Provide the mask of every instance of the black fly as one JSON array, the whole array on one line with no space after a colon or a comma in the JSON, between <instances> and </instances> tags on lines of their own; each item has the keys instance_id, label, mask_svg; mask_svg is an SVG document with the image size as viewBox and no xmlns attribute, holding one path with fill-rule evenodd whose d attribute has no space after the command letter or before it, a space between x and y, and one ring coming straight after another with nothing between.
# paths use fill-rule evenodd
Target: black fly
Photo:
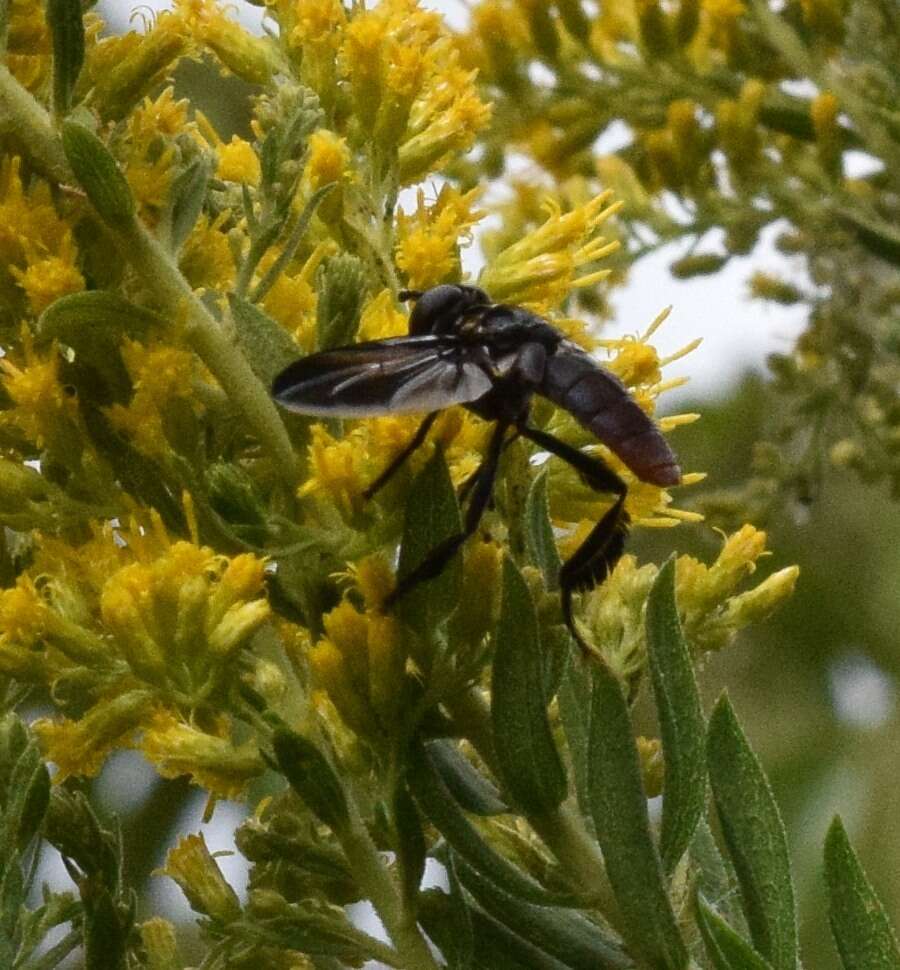
<instances>
[{"instance_id":1,"label":"black fly","mask_svg":"<svg viewBox=\"0 0 900 970\"><path fill-rule=\"evenodd\" d=\"M271 391L278 404L303 414L353 418L415 412L428 412L409 444L367 489L368 498L383 486L424 440L439 411L459 403L495 425L485 460L464 487L469 499L463 531L443 541L401 580L385 605L390 605L416 585L439 574L465 540L474 533L489 501L501 454L509 429L569 463L593 489L615 495L615 502L560 571L563 612L568 626L584 649L588 649L575 629L572 613L572 593L603 582L622 554L629 520L624 507L627 488L623 480L598 457L588 455L528 423L531 398L537 393L565 410L616 454L640 480L660 486L678 485L681 475L677 460L658 428L636 403L619 380L544 319L519 306L492 303L485 292L474 286L447 284L423 292L403 291L400 299L417 301L409 319L409 336L363 343L317 353L296 361L276 377Z\"/></svg>"}]
</instances>

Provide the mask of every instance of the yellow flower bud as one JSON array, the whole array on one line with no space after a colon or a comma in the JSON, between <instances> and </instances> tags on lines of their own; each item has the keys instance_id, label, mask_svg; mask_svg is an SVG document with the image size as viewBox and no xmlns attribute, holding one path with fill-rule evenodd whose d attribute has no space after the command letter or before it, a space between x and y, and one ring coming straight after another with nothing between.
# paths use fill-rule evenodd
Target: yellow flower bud
<instances>
[{"instance_id":1,"label":"yellow flower bud","mask_svg":"<svg viewBox=\"0 0 900 970\"><path fill-rule=\"evenodd\" d=\"M185 836L167 855L165 866L157 874L169 876L180 886L192 908L197 912L225 925L239 918L242 912L237 895L225 880L220 869L210 853L203 835L192 835Z\"/></svg>"}]
</instances>

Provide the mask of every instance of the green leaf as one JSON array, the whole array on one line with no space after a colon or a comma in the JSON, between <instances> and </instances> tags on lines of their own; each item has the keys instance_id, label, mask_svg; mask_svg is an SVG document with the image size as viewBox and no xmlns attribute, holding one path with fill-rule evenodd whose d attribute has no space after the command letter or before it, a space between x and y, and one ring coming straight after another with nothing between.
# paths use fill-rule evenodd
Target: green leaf
<instances>
[{"instance_id":1,"label":"green leaf","mask_svg":"<svg viewBox=\"0 0 900 970\"><path fill-rule=\"evenodd\" d=\"M461 532L459 507L442 451L437 447L430 460L414 481L409 495L398 567L398 578L402 579L410 573L443 541ZM454 555L439 575L414 587L398 602L398 611L407 624L429 639L458 606L462 577L462 565L458 555Z\"/></svg>"},{"instance_id":2,"label":"green leaf","mask_svg":"<svg viewBox=\"0 0 900 970\"><path fill-rule=\"evenodd\" d=\"M561 561L557 548L549 515L549 506L547 494L547 473L544 467L534 479L529 490L525 507L525 537L529 560L540 569L547 589L554 590L558 588Z\"/></svg>"},{"instance_id":3,"label":"green leaf","mask_svg":"<svg viewBox=\"0 0 900 970\"><path fill-rule=\"evenodd\" d=\"M93 290L69 294L54 301L40 316L37 325L37 331L40 337L47 340L58 339L78 351L86 340L106 335L118 340L122 335L141 340L150 331L161 331L167 324L165 318L154 312L132 303L117 293L104 290Z\"/></svg>"},{"instance_id":4,"label":"green leaf","mask_svg":"<svg viewBox=\"0 0 900 970\"><path fill-rule=\"evenodd\" d=\"M178 175L172 184L169 195L170 227L170 244L173 252L178 252L197 222L206 199L208 185L213 169L213 158L208 155L200 155Z\"/></svg>"},{"instance_id":5,"label":"green leaf","mask_svg":"<svg viewBox=\"0 0 900 970\"><path fill-rule=\"evenodd\" d=\"M53 53L53 104L55 113L61 117L68 113L71 106L73 93L84 61L85 43L84 27L81 0L47 0L46 12L47 24L51 32Z\"/></svg>"},{"instance_id":6,"label":"green leaf","mask_svg":"<svg viewBox=\"0 0 900 970\"><path fill-rule=\"evenodd\" d=\"M482 873L507 894L540 905L548 906L572 902L572 897L549 892L530 876L518 869L488 844L465 816L436 769L433 758L433 747L417 746L413 749L407 779L410 789L420 808L458 856Z\"/></svg>"},{"instance_id":7,"label":"green leaf","mask_svg":"<svg viewBox=\"0 0 900 970\"><path fill-rule=\"evenodd\" d=\"M589 784L589 738L591 703L591 692L590 677L585 663L579 658L573 658L564 671L559 690L559 712L569 751L578 803L582 814L593 831L593 821L590 807Z\"/></svg>"},{"instance_id":8,"label":"green leaf","mask_svg":"<svg viewBox=\"0 0 900 970\"><path fill-rule=\"evenodd\" d=\"M660 571L648 597L646 617L646 633L653 690L659 718L665 773L660 841L660 852L665 872L671 875L688 845L703 814L706 800L705 727L699 694L689 651L682 634L675 597L675 560L671 557Z\"/></svg>"},{"instance_id":9,"label":"green leaf","mask_svg":"<svg viewBox=\"0 0 900 970\"><path fill-rule=\"evenodd\" d=\"M444 951L448 959L448 966L453 970L471 970L475 950L472 912L458 878L452 851L446 858L446 868L450 894L448 918L448 926L453 936L452 945Z\"/></svg>"},{"instance_id":10,"label":"green leaf","mask_svg":"<svg viewBox=\"0 0 900 970\"><path fill-rule=\"evenodd\" d=\"M671 970L679 970L687 965L688 957L666 890L660 857L652 839L638 753L632 729L627 700L619 680L606 665L598 662L592 669L593 690L589 742L589 788L592 813L599 842L603 850L608 875L622 915L623 931L630 949L650 967Z\"/></svg>"},{"instance_id":11,"label":"green leaf","mask_svg":"<svg viewBox=\"0 0 900 970\"><path fill-rule=\"evenodd\" d=\"M723 695L717 703L709 722L707 749L709 774L714 798L724 837L740 885L743 908L755 948L769 960L775 970L797 970L798 946L794 896L785 830L767 779L741 729L727 696Z\"/></svg>"},{"instance_id":12,"label":"green leaf","mask_svg":"<svg viewBox=\"0 0 900 970\"><path fill-rule=\"evenodd\" d=\"M610 939L597 924L573 910L536 905L511 896L485 878L460 858L457 862L460 881L485 911L516 934L573 970L615 970L633 966L632 960L621 948L616 940Z\"/></svg>"},{"instance_id":13,"label":"green leaf","mask_svg":"<svg viewBox=\"0 0 900 970\"><path fill-rule=\"evenodd\" d=\"M254 304L234 294L229 294L229 304L240 346L255 374L268 386L276 375L290 363L303 355L303 351L286 330L276 321Z\"/></svg>"},{"instance_id":14,"label":"green leaf","mask_svg":"<svg viewBox=\"0 0 900 970\"><path fill-rule=\"evenodd\" d=\"M559 970L568 970L567 966L544 953L477 908L469 906L461 890L453 890L449 897L439 890L428 890L423 896L420 913L422 922L430 938L435 942L451 970ZM467 922L461 927L456 913L464 908ZM455 884L451 877L451 888Z\"/></svg>"},{"instance_id":15,"label":"green leaf","mask_svg":"<svg viewBox=\"0 0 900 970\"><path fill-rule=\"evenodd\" d=\"M496 753L504 787L516 804L529 814L544 814L556 808L567 795L567 778L549 724L545 691L545 668L536 614L529 590L513 561L506 557L503 569L503 598L499 623L495 636L491 712Z\"/></svg>"},{"instance_id":16,"label":"green leaf","mask_svg":"<svg viewBox=\"0 0 900 970\"><path fill-rule=\"evenodd\" d=\"M315 744L303 736L286 728L277 728L273 736L273 749L279 768L293 789L316 816L334 831L345 828L348 822L348 808L344 791L340 779L328 761Z\"/></svg>"},{"instance_id":17,"label":"green leaf","mask_svg":"<svg viewBox=\"0 0 900 970\"><path fill-rule=\"evenodd\" d=\"M427 749L431 762L452 795L462 808L471 813L483 816L490 816L509 812L509 808L502 800L499 792L458 750L454 744L448 741L434 741L427 744Z\"/></svg>"},{"instance_id":18,"label":"green leaf","mask_svg":"<svg viewBox=\"0 0 900 970\"><path fill-rule=\"evenodd\" d=\"M63 149L74 173L100 217L111 227L120 229L131 225L135 217L135 204L130 188L116 161L104 143L89 129L73 121L68 120L63 123L62 134Z\"/></svg>"},{"instance_id":19,"label":"green leaf","mask_svg":"<svg viewBox=\"0 0 900 970\"><path fill-rule=\"evenodd\" d=\"M695 900L697 921L707 952L715 970L771 970L770 964L761 956L711 907L702 894L698 893Z\"/></svg>"},{"instance_id":20,"label":"green leaf","mask_svg":"<svg viewBox=\"0 0 900 970\"><path fill-rule=\"evenodd\" d=\"M845 970L900 970L900 951L897 940L883 905L868 880L852 847L840 818L835 816L827 834L824 853L829 902L829 916L833 934Z\"/></svg>"}]
</instances>

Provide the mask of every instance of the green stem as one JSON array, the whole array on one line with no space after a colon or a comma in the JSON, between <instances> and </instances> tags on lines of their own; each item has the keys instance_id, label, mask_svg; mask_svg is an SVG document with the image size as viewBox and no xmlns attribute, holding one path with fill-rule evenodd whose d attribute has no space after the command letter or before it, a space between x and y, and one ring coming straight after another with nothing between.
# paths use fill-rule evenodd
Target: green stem
<instances>
[{"instance_id":1,"label":"green stem","mask_svg":"<svg viewBox=\"0 0 900 970\"><path fill-rule=\"evenodd\" d=\"M271 455L284 482L292 487L296 483L298 472L297 460L286 431L267 390L258 379L240 350L202 303L183 276L169 254L137 219L132 224L116 233L124 244L129 261L148 287L161 301L172 318L184 320L186 340L214 375L230 399Z\"/></svg>"},{"instance_id":2,"label":"green stem","mask_svg":"<svg viewBox=\"0 0 900 970\"><path fill-rule=\"evenodd\" d=\"M58 183L72 183L74 179L56 130L53 125L49 114L13 76L5 66L0 65L0 128L15 135L24 143L32 160L39 169Z\"/></svg>"},{"instance_id":3,"label":"green stem","mask_svg":"<svg viewBox=\"0 0 900 970\"><path fill-rule=\"evenodd\" d=\"M360 889L373 905L400 957L400 965L406 970L438 970L438 965L413 916L404 906L399 892L358 814L352 800L348 799L350 814L349 824L335 833L340 842Z\"/></svg>"}]
</instances>

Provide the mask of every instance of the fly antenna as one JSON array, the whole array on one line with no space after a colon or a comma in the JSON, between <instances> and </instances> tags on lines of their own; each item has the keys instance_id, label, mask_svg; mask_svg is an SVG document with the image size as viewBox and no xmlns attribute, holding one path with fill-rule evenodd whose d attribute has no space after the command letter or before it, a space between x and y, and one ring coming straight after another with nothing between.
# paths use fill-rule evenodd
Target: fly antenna
<instances>
[{"instance_id":1,"label":"fly antenna","mask_svg":"<svg viewBox=\"0 0 900 970\"><path fill-rule=\"evenodd\" d=\"M423 295L422 291L412 290L401 290L398 294L398 301L405 302L411 300L418 300Z\"/></svg>"}]
</instances>

